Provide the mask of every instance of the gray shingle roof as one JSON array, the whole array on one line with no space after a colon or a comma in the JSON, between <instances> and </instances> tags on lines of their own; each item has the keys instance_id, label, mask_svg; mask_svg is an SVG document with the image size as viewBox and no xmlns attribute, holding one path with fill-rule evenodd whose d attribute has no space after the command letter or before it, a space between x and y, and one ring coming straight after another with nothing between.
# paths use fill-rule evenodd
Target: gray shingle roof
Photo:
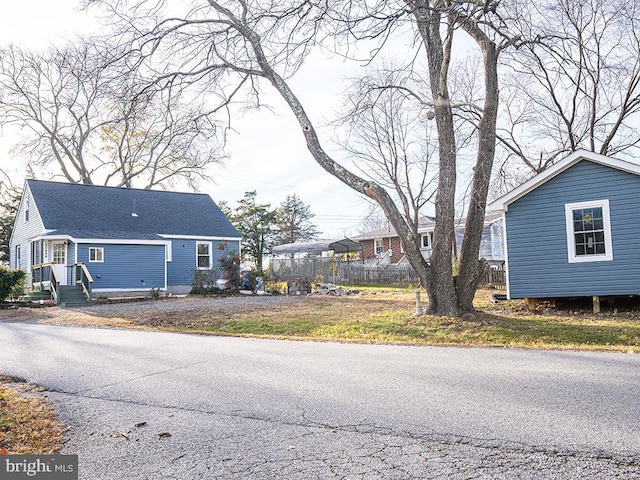
<instances>
[{"instance_id":1,"label":"gray shingle roof","mask_svg":"<svg viewBox=\"0 0 640 480\"><path fill-rule=\"evenodd\" d=\"M204 237L241 237L238 232L209 196L205 194L181 193L153 190L142 190L34 180L27 180L28 185L43 221L45 228L54 230L59 234L66 234L78 238L122 239L157 239L159 235L182 235Z\"/></svg>"}]
</instances>

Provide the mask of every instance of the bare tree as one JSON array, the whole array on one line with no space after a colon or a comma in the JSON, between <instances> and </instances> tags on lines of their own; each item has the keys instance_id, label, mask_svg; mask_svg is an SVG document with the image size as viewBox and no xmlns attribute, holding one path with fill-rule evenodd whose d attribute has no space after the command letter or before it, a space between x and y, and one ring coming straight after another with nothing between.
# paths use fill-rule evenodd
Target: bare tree
<instances>
[{"instance_id":1,"label":"bare tree","mask_svg":"<svg viewBox=\"0 0 640 480\"><path fill-rule=\"evenodd\" d=\"M425 86L413 81L403 69L391 67L377 70L355 81L345 98L348 109L342 120L348 127L348 137L342 143L344 149L350 153L356 167L364 177L378 183L389 191L399 205L403 214L415 237L418 238L418 223L422 211L435 195L435 173L437 166L437 138L431 109L417 92Z\"/></svg>"},{"instance_id":2,"label":"bare tree","mask_svg":"<svg viewBox=\"0 0 640 480\"><path fill-rule=\"evenodd\" d=\"M215 82L218 89L226 79L232 92L241 84L250 85L249 94L254 95L260 90L249 79L266 79L283 98L298 121L309 151L319 165L347 185L377 202L406 245L405 254L429 293L429 312L454 315L474 311L472 300L484 267L478 258L488 188L495 151L495 133L498 104L498 85L497 66L499 53L515 41L505 34L503 18L496 13L500 2L475 0L422 0L398 2L327 2L303 1L264 2L202 0L186 10L172 3L172 15L163 11L163 2L140 0L133 2L103 2L114 10L114 15L129 22L135 30L146 32L140 39L140 51L148 56L150 69L155 67L157 78L180 78L187 81ZM430 265L422 258L416 236L386 187L373 180L355 174L331 158L321 144L316 128L286 79L298 69L313 45L335 39L337 44L347 38L376 42L375 51L381 50L392 32L406 31L407 24L413 26L419 45L426 53L430 90L426 96L433 111L438 139L438 177L435 203L436 217L433 252ZM467 219L460 257L460 272L454 277L452 262L456 193L457 155L454 110L456 106L449 93L449 78L454 34L463 30L483 55L483 98L477 108L480 112L475 143L476 159L471 182Z\"/></svg>"},{"instance_id":3,"label":"bare tree","mask_svg":"<svg viewBox=\"0 0 640 480\"><path fill-rule=\"evenodd\" d=\"M74 183L97 183L131 187L135 183L145 188L166 184L178 179L194 182L207 176L207 168L220 160L215 126L193 98L185 99L180 90L154 88L142 83L135 59L127 46L114 45L90 38L42 53L29 51L13 46L0 52L0 123L17 127L22 137L21 150L33 168L45 170Z\"/></svg>"},{"instance_id":4,"label":"bare tree","mask_svg":"<svg viewBox=\"0 0 640 480\"><path fill-rule=\"evenodd\" d=\"M640 121L640 3L636 0L590 0L577 2L570 0L546 0L539 2L522 2L516 5L519 10L517 27L523 38L530 40L518 51L505 58L505 68L502 80L505 104L500 116L498 135L506 163L500 170L507 180L515 173L519 178L541 172L567 154L580 148L606 155L628 155L636 158L640 148L640 134L637 127ZM513 171L520 165L525 167L518 172Z\"/></svg>"}]
</instances>

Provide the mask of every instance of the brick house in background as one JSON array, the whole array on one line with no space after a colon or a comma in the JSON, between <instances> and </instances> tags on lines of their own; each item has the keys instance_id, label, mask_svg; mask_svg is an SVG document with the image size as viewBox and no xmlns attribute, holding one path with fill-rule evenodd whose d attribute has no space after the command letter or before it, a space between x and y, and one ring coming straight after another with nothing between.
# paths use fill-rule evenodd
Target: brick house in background
<instances>
[{"instance_id":1,"label":"brick house in background","mask_svg":"<svg viewBox=\"0 0 640 480\"><path fill-rule=\"evenodd\" d=\"M351 238L363 245L364 264L375 265L400 264L406 261L403 245L394 228L389 223L385 227L356 236ZM496 215L487 215L483 231L480 252L480 258L485 258L490 264L499 265L504 264L504 239L501 216ZM429 259L432 251L433 239L433 233L435 226L435 218L423 215L419 220L418 232L420 236L420 249L425 259ZM464 229L464 218L458 221L460 227L456 229L456 244L461 245Z\"/></svg>"}]
</instances>

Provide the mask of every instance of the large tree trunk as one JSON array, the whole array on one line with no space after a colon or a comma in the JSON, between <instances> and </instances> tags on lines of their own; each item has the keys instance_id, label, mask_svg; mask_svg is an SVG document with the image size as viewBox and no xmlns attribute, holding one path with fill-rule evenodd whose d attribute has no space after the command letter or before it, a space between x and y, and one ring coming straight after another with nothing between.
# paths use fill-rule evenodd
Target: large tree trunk
<instances>
[{"instance_id":1,"label":"large tree trunk","mask_svg":"<svg viewBox=\"0 0 640 480\"><path fill-rule=\"evenodd\" d=\"M438 186L435 203L436 217L432 254L430 259L431 275L426 286L429 297L429 312L434 314L449 315L456 315L460 314L453 271L452 253L456 247L454 243L456 169L456 145L453 115L447 83L453 30L449 29L448 34L443 43L440 31L441 25L441 14L436 10L431 10L428 2L417 2L414 14L416 18L419 31L425 46L428 59L431 90L439 143L439 165Z\"/></svg>"},{"instance_id":2,"label":"large tree trunk","mask_svg":"<svg viewBox=\"0 0 640 480\"><path fill-rule=\"evenodd\" d=\"M460 250L459 262L460 268L456 278L453 274L453 260L457 247L455 243L455 192L457 161L454 123L451 102L447 85L454 27L458 25L454 18L449 17L443 42L442 15L437 8L431 8L429 0L423 0L415 3L414 15L427 52L431 88L439 139L440 166L436 202L436 221L430 278L427 287L430 302L429 313L455 315L467 312L474 312L473 299L484 270L484 264L479 259L479 251L485 218L485 209L495 152L496 122L498 103L497 50L495 45L473 22L462 22L461 27L473 37L483 52L485 80L485 103L478 129L478 148L463 240Z\"/></svg>"},{"instance_id":3,"label":"large tree trunk","mask_svg":"<svg viewBox=\"0 0 640 480\"><path fill-rule=\"evenodd\" d=\"M496 126L499 95L497 67L498 57L498 51L495 44L481 31L473 25L462 26L476 41L482 50L484 61L485 98L482 115L478 127L478 147L471 192L460 257L460 269L456 284L458 304L461 311L470 312L474 311L473 300L480 281L486 268L486 264L479 260L479 252L485 219L486 203L495 153L496 137Z\"/></svg>"}]
</instances>

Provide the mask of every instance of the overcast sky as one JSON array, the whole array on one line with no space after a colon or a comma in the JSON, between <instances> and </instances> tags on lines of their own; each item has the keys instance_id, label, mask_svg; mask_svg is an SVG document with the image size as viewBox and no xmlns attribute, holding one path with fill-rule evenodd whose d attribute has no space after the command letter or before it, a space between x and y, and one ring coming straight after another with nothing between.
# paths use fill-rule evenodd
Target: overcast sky
<instances>
[{"instance_id":1,"label":"overcast sky","mask_svg":"<svg viewBox=\"0 0 640 480\"><path fill-rule=\"evenodd\" d=\"M289 194L297 193L316 215L314 221L325 238L336 238L357 234L358 225L368 210L367 202L318 166L308 152L298 125L282 100L274 94L265 99L275 111L249 112L233 119L234 132L229 139L225 167L218 167L211 172L216 183L202 185L201 192L210 194L215 201L226 201L232 206L248 191L257 190L259 202L276 206ZM18 2L5 2L0 20L0 43L4 45L11 43L41 49L53 43L60 43L78 33L88 33L97 27L91 16L77 10L78 0L22 0ZM317 59L302 69L291 84L294 91L302 100L309 115L316 124L323 125L330 120L344 90L341 78L346 74L340 60ZM13 173L17 181L21 182L21 169L18 160L8 152L17 139L0 129L0 168ZM325 130L325 147L331 150L329 131Z\"/></svg>"}]
</instances>

